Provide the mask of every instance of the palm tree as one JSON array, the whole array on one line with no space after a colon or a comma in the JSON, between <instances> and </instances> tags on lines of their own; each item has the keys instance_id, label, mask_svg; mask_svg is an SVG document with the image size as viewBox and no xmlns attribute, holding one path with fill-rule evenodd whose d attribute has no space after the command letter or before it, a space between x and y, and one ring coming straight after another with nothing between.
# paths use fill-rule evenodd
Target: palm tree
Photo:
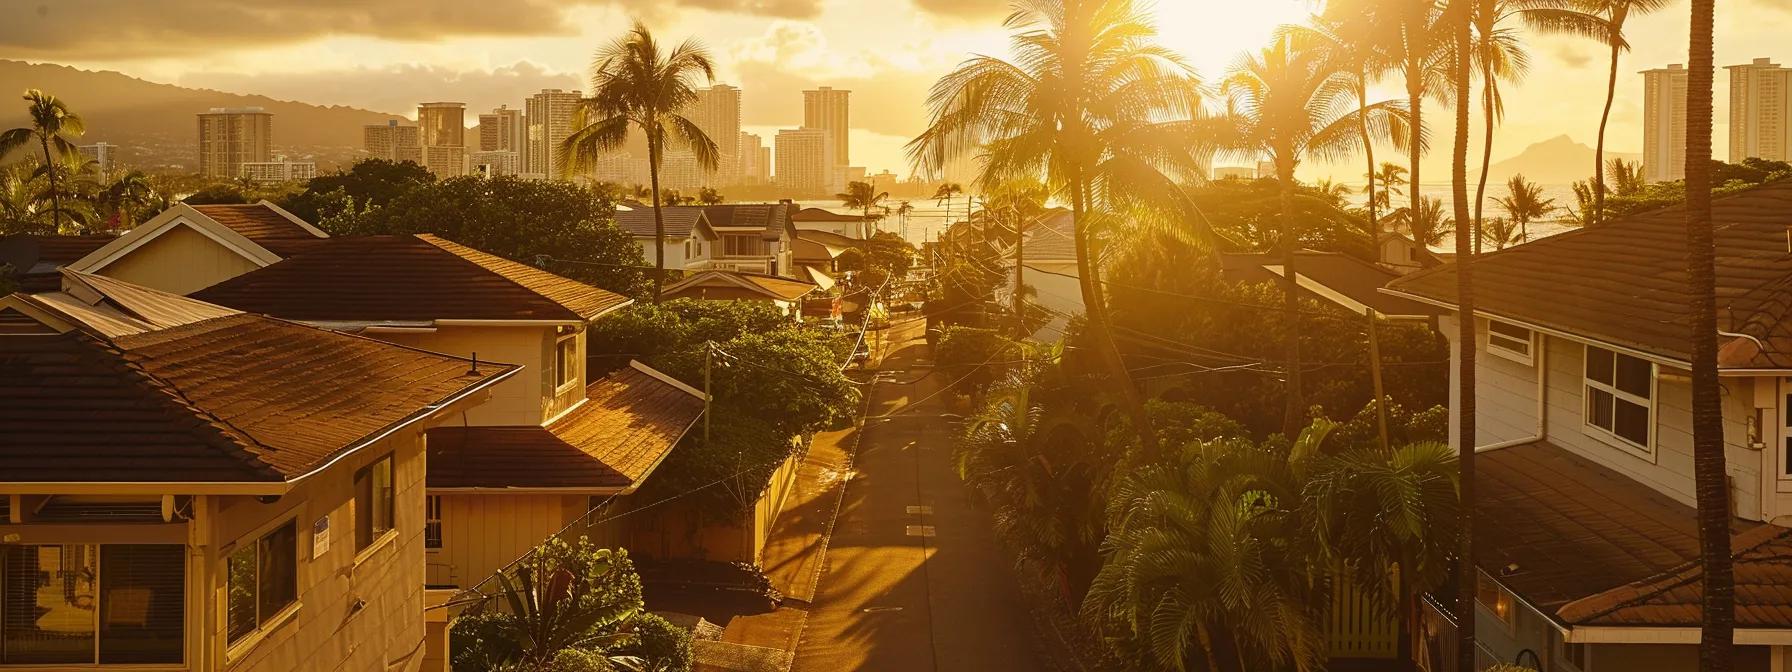
<instances>
[{"instance_id":1,"label":"palm tree","mask_svg":"<svg viewBox=\"0 0 1792 672\"><path fill-rule=\"evenodd\" d=\"M1391 162L1382 162L1378 170L1366 175L1372 184L1378 182L1382 185L1378 193L1373 194L1372 199L1376 206L1384 209L1391 208L1393 199L1405 194L1407 167Z\"/></svg>"},{"instance_id":2,"label":"palm tree","mask_svg":"<svg viewBox=\"0 0 1792 672\"><path fill-rule=\"evenodd\" d=\"M1228 99L1228 114L1236 126L1240 147L1254 154L1270 156L1277 172L1282 220L1279 245L1283 262L1284 312L1287 327L1285 431L1291 434L1303 424L1306 411L1302 388L1299 315L1295 259L1300 234L1294 217L1295 165L1310 157L1328 161L1340 158L1359 146L1362 129L1368 128L1372 137L1386 137L1402 115L1398 103L1388 101L1348 108L1352 91L1351 75L1326 58L1327 54L1317 49L1300 50L1291 36L1283 35L1259 54L1245 56L1231 71L1220 87Z\"/></svg>"},{"instance_id":3,"label":"palm tree","mask_svg":"<svg viewBox=\"0 0 1792 672\"><path fill-rule=\"evenodd\" d=\"M1669 5L1672 0L1580 0L1591 15L1598 17L1601 21L1596 25L1584 27L1569 25L1560 26L1562 31L1583 35L1600 41L1610 48L1610 61L1606 96L1598 132L1593 183L1593 207L1590 214L1592 224L1598 224L1603 216L1605 190L1604 177L1605 163L1604 154L1606 131L1615 96L1616 81L1619 73L1619 61L1621 53L1629 48L1624 32L1626 22L1630 17L1660 10Z\"/></svg>"},{"instance_id":4,"label":"palm tree","mask_svg":"<svg viewBox=\"0 0 1792 672\"><path fill-rule=\"evenodd\" d=\"M938 186L933 197L937 204L943 202L946 209L946 217L948 227L952 222L951 200L953 196L964 193L963 185L952 182L945 182ZM969 215L969 201L967 197L967 218Z\"/></svg>"},{"instance_id":5,"label":"palm tree","mask_svg":"<svg viewBox=\"0 0 1792 672\"><path fill-rule=\"evenodd\" d=\"M1714 17L1714 0L1692 0L1687 96L1686 205L1688 291L1692 300L1692 403L1695 481L1702 581L1702 611L1699 655L1701 672L1730 672L1734 663L1734 578L1731 560L1729 492L1727 484L1721 393L1717 364L1717 312L1711 194L1711 156Z\"/></svg>"},{"instance_id":6,"label":"palm tree","mask_svg":"<svg viewBox=\"0 0 1792 672\"><path fill-rule=\"evenodd\" d=\"M34 185L35 172L22 162L7 166L0 166L0 235L40 232L43 227L42 214L39 207L38 191Z\"/></svg>"},{"instance_id":7,"label":"palm tree","mask_svg":"<svg viewBox=\"0 0 1792 672\"><path fill-rule=\"evenodd\" d=\"M132 170L121 175L103 188L99 195L99 199L107 215L107 228L115 230L130 228L138 221L138 216L150 205L153 195L153 188L147 176L141 170Z\"/></svg>"},{"instance_id":8,"label":"palm tree","mask_svg":"<svg viewBox=\"0 0 1792 672\"><path fill-rule=\"evenodd\" d=\"M1508 220L1515 224L1518 229L1514 241L1528 241L1528 224L1541 219L1557 209L1554 198L1542 198L1543 190L1541 186L1529 181L1521 174L1517 174L1508 179L1508 196L1495 200L1506 213Z\"/></svg>"},{"instance_id":9,"label":"palm tree","mask_svg":"<svg viewBox=\"0 0 1792 672\"><path fill-rule=\"evenodd\" d=\"M1457 369L1458 396L1457 405L1459 488L1461 498L1459 536L1455 610L1458 639L1458 672L1475 672L1476 646L1474 599L1477 578L1472 541L1475 482L1474 448L1476 441L1476 328L1472 275L1475 250L1467 189L1468 138L1471 105L1470 64L1474 57L1471 37L1474 21L1472 0L1449 0L1439 21L1453 44L1448 53L1455 103L1455 118L1452 159L1452 192L1455 233L1457 309Z\"/></svg>"},{"instance_id":10,"label":"palm tree","mask_svg":"<svg viewBox=\"0 0 1792 672\"><path fill-rule=\"evenodd\" d=\"M1369 85L1392 68L1390 55L1392 45L1386 32L1375 30L1370 13L1357 13L1344 16L1312 16L1309 26L1286 26L1281 30L1295 39L1298 47L1319 49L1334 67L1348 73L1359 112L1359 139L1368 169L1366 173L1367 215L1371 243L1380 240L1379 213L1387 204L1377 202L1375 147L1377 140L1368 123Z\"/></svg>"},{"instance_id":11,"label":"palm tree","mask_svg":"<svg viewBox=\"0 0 1792 672\"><path fill-rule=\"evenodd\" d=\"M1401 208L1390 215L1396 227L1404 227L1408 235L1420 246L1429 248L1442 246L1446 240L1454 234L1456 230L1453 222L1445 217L1442 199L1435 197L1427 197L1420 200L1420 208L1416 213L1408 208Z\"/></svg>"},{"instance_id":12,"label":"palm tree","mask_svg":"<svg viewBox=\"0 0 1792 672\"><path fill-rule=\"evenodd\" d=\"M1613 194L1621 197L1634 195L1642 191L1646 185L1640 162L1634 161L1627 161L1621 158L1613 158L1606 163L1610 174L1610 188Z\"/></svg>"},{"instance_id":13,"label":"palm tree","mask_svg":"<svg viewBox=\"0 0 1792 672\"><path fill-rule=\"evenodd\" d=\"M69 109L65 102L38 89L28 89L24 93L30 125L0 132L0 158L35 140L42 152L42 164L47 172L49 181L48 193L51 197L52 226L59 230L63 213L56 165L79 157L79 150L72 140L84 133L84 123L81 117Z\"/></svg>"},{"instance_id":14,"label":"palm tree","mask_svg":"<svg viewBox=\"0 0 1792 672\"><path fill-rule=\"evenodd\" d=\"M1522 242L1524 238L1516 221L1507 217L1493 217L1485 220L1480 230L1480 241L1477 246L1482 242L1493 245L1496 250L1502 250L1506 247Z\"/></svg>"},{"instance_id":15,"label":"palm tree","mask_svg":"<svg viewBox=\"0 0 1792 672\"><path fill-rule=\"evenodd\" d=\"M698 202L704 205L717 205L725 202L719 191L711 187L702 187L698 197Z\"/></svg>"},{"instance_id":16,"label":"palm tree","mask_svg":"<svg viewBox=\"0 0 1792 672\"><path fill-rule=\"evenodd\" d=\"M908 234L907 225L909 216L915 210L909 201L904 200L899 202L898 206L893 210L900 220L901 234L903 239L907 240Z\"/></svg>"},{"instance_id":17,"label":"palm tree","mask_svg":"<svg viewBox=\"0 0 1792 672\"><path fill-rule=\"evenodd\" d=\"M605 153L623 147L632 128L645 136L648 147L650 194L655 220L655 274L653 302L659 302L665 276L664 223L659 180L660 163L668 148L689 148L702 170L715 171L720 163L717 145L696 123L681 113L696 103L696 78L714 81L714 66L706 49L693 38L666 52L644 24L637 21L631 30L597 52L591 74L592 96L580 101L573 114L574 131L562 144L562 165L557 168L566 176L592 171Z\"/></svg>"},{"instance_id":18,"label":"palm tree","mask_svg":"<svg viewBox=\"0 0 1792 672\"><path fill-rule=\"evenodd\" d=\"M1095 338L1108 385L1129 414L1143 444L1155 443L1148 420L1110 331L1100 276L1100 231L1115 213L1145 211L1173 214L1140 218L1147 224L1190 221L1191 209L1179 185L1201 172L1196 116L1200 103L1199 88L1188 66L1175 54L1152 42L1156 32L1131 0L1020 0L1008 21L1014 60L975 55L936 83L929 95L930 126L908 145L909 156L921 172L936 173L951 159L976 154L982 159L980 182L988 185L1015 179L1043 180L1070 205L1079 281L1089 333Z\"/></svg>"},{"instance_id":19,"label":"palm tree","mask_svg":"<svg viewBox=\"0 0 1792 672\"><path fill-rule=\"evenodd\" d=\"M881 219L884 215L872 216L871 209L882 208L882 203L889 198L889 192L879 192L871 182L853 181L846 184L846 191L835 195L842 201L844 207L858 209L862 212L860 236L865 239L871 238L875 232L877 219Z\"/></svg>"}]
</instances>

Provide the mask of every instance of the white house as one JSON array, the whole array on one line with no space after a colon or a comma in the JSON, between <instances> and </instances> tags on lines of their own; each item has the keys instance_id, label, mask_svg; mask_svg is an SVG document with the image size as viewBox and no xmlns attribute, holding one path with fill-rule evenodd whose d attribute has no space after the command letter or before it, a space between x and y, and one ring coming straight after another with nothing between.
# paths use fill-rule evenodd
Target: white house
<instances>
[{"instance_id":1,"label":"white house","mask_svg":"<svg viewBox=\"0 0 1792 672\"><path fill-rule=\"evenodd\" d=\"M706 270L711 267L713 255L717 254L719 237L711 226L702 208L680 207L662 208L665 246L665 264L667 268L691 271ZM641 249L644 257L649 264L656 263L654 248L656 237L656 226L653 208L644 206L626 210L618 210L614 219L618 226L631 234Z\"/></svg>"},{"instance_id":2,"label":"white house","mask_svg":"<svg viewBox=\"0 0 1792 672\"><path fill-rule=\"evenodd\" d=\"M1482 578L1476 627L1484 661L1541 663L1544 670L1695 670L1700 612L1690 406L1689 299L1684 271L1684 213L1672 207L1484 255L1476 259L1476 431L1477 461L1474 544ZM1715 200L1718 267L1720 367L1736 575L1738 670L1782 671L1792 657L1792 528L1792 410L1792 255L1788 255L1792 183L1780 182ZM1456 335L1456 266L1443 265L1399 278L1383 291L1443 308L1443 333ZM1434 609L1419 640L1432 642L1426 655L1449 661L1453 626Z\"/></svg>"}]
</instances>

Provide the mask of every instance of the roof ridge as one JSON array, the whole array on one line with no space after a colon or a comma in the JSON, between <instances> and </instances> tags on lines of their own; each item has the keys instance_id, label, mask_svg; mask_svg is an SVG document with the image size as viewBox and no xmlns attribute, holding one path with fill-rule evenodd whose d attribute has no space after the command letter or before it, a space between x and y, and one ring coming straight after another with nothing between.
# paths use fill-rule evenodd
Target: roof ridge
<instances>
[{"instance_id":1,"label":"roof ridge","mask_svg":"<svg viewBox=\"0 0 1792 672\"><path fill-rule=\"evenodd\" d=\"M559 279L611 294L615 293L589 284L477 249L431 233L409 234L414 238L457 257L522 289L538 296L558 306L574 317L582 321L587 320L583 315L557 298L548 295L536 288L527 285L510 275L493 268L469 255L477 255L490 258L499 263L519 266L530 271L544 273Z\"/></svg>"},{"instance_id":2,"label":"roof ridge","mask_svg":"<svg viewBox=\"0 0 1792 672\"><path fill-rule=\"evenodd\" d=\"M1699 557L1694 557L1659 573L1569 602L1558 609L1555 615L1572 624L1600 618L1678 588L1689 586L1702 580L1702 569ZM1776 540L1792 536L1792 529L1766 523L1731 535L1732 546L1731 559L1732 563L1742 556Z\"/></svg>"}]
</instances>

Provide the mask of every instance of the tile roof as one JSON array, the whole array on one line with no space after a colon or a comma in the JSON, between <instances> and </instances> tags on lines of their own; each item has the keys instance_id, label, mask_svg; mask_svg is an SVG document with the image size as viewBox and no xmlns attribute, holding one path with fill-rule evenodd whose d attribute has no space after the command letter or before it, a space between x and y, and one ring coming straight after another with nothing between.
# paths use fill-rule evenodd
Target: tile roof
<instances>
[{"instance_id":1,"label":"tile roof","mask_svg":"<svg viewBox=\"0 0 1792 672\"><path fill-rule=\"evenodd\" d=\"M1048 213L1026 226L1026 235L1022 253L1027 261L1064 261L1076 259L1074 240L1074 219L1069 210L1059 208Z\"/></svg>"},{"instance_id":2,"label":"tile roof","mask_svg":"<svg viewBox=\"0 0 1792 672\"><path fill-rule=\"evenodd\" d=\"M664 288L662 295L669 298L684 297L703 298L704 290L715 289L742 290L776 300L792 300L808 294L817 288L817 283L763 274L733 271L705 270L690 273L686 278Z\"/></svg>"},{"instance_id":3,"label":"tile roof","mask_svg":"<svg viewBox=\"0 0 1792 672\"><path fill-rule=\"evenodd\" d=\"M1477 566L1528 602L1566 625L1696 625L1698 621L1697 566L1699 548L1695 510L1608 468L1552 444L1543 441L1478 453L1474 539ZM1792 530L1734 518L1731 525L1735 550L1739 625L1746 615L1752 627L1792 627L1792 542Z\"/></svg>"},{"instance_id":4,"label":"tile roof","mask_svg":"<svg viewBox=\"0 0 1792 672\"><path fill-rule=\"evenodd\" d=\"M54 336L0 337L0 436L0 479L12 482L277 482L302 476L348 449L465 392L492 383L517 369L511 365L485 364L473 375L466 360L248 314L234 314L155 331L107 339L77 330Z\"/></svg>"},{"instance_id":5,"label":"tile roof","mask_svg":"<svg viewBox=\"0 0 1792 672\"><path fill-rule=\"evenodd\" d=\"M428 486L432 488L559 488L597 490L629 488L639 484L665 457L703 412L702 396L637 362L587 387L587 401L544 427L438 427L428 431Z\"/></svg>"},{"instance_id":6,"label":"tile roof","mask_svg":"<svg viewBox=\"0 0 1792 672\"><path fill-rule=\"evenodd\" d=\"M1442 312L1440 308L1409 299L1388 295L1378 290L1400 275L1343 253L1308 251L1296 252L1296 271L1299 275L1357 303L1368 306L1385 316L1435 316ZM1234 282L1263 283L1280 283L1283 277L1279 270L1283 263L1282 255L1275 253L1221 253L1223 277ZM1329 302L1334 300L1303 286L1310 297Z\"/></svg>"},{"instance_id":7,"label":"tile roof","mask_svg":"<svg viewBox=\"0 0 1792 672\"><path fill-rule=\"evenodd\" d=\"M799 241L808 241L836 247L862 247L867 243L860 239L827 231L811 230L799 230L796 235Z\"/></svg>"},{"instance_id":8,"label":"tile roof","mask_svg":"<svg viewBox=\"0 0 1792 672\"><path fill-rule=\"evenodd\" d=\"M102 337L113 337L159 330L239 313L238 311L114 279L110 277L65 270L60 273L62 284L60 290L23 296L25 301L60 314L64 318L80 323L84 329Z\"/></svg>"},{"instance_id":9,"label":"tile roof","mask_svg":"<svg viewBox=\"0 0 1792 672\"><path fill-rule=\"evenodd\" d=\"M806 207L791 215L790 220L801 222L805 221L830 222L860 222L864 220L863 214L846 214L838 213L817 207Z\"/></svg>"},{"instance_id":10,"label":"tile roof","mask_svg":"<svg viewBox=\"0 0 1792 672\"><path fill-rule=\"evenodd\" d=\"M774 204L739 204L704 206L676 206L663 209L668 212L675 210L689 208L703 211L710 225L719 228L753 228L763 230L768 237L781 237L790 223L793 206L780 203Z\"/></svg>"},{"instance_id":11,"label":"tile roof","mask_svg":"<svg viewBox=\"0 0 1792 672\"><path fill-rule=\"evenodd\" d=\"M665 236L669 239L682 239L690 236L692 232L704 219L703 209L696 207L670 207L662 209L662 217L665 230ZM651 238L655 236L654 210L649 206L630 210L619 210L615 215L615 224L637 238Z\"/></svg>"},{"instance_id":12,"label":"tile roof","mask_svg":"<svg viewBox=\"0 0 1792 672\"><path fill-rule=\"evenodd\" d=\"M93 252L117 237L104 235L77 236L17 234L0 237L0 265L10 265L22 291L33 292L54 290L60 286L61 280L59 269Z\"/></svg>"},{"instance_id":13,"label":"tile roof","mask_svg":"<svg viewBox=\"0 0 1792 672\"><path fill-rule=\"evenodd\" d=\"M222 204L194 205L190 207L220 224L259 244L269 240L318 238L317 234L295 222L266 204Z\"/></svg>"},{"instance_id":14,"label":"tile roof","mask_svg":"<svg viewBox=\"0 0 1792 672\"><path fill-rule=\"evenodd\" d=\"M425 234L333 238L276 263L196 292L193 296L201 300L288 319L315 321L426 321L440 319L474 319L589 320L630 302L626 297Z\"/></svg>"},{"instance_id":15,"label":"tile roof","mask_svg":"<svg viewBox=\"0 0 1792 672\"><path fill-rule=\"evenodd\" d=\"M1684 361L1690 358L1688 297L1684 267L1685 224L1683 207L1676 206L1625 217L1601 226L1566 233L1479 256L1473 263L1476 286L1499 289L1476 293L1476 310ZM1712 200L1720 331L1744 333L1761 341L1765 351L1746 339L1728 339L1720 364L1728 368L1792 367L1792 256L1789 252L1788 226L1792 224L1792 181L1780 181ZM1388 290L1454 305L1457 267L1452 264L1416 272L1390 283Z\"/></svg>"}]
</instances>

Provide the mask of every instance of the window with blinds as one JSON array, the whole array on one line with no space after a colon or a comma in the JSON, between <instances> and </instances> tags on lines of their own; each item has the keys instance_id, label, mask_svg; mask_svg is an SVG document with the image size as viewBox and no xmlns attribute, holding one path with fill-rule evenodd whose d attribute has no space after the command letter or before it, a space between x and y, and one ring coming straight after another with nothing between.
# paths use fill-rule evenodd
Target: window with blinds
<instances>
[{"instance_id":1,"label":"window with blinds","mask_svg":"<svg viewBox=\"0 0 1792 672\"><path fill-rule=\"evenodd\" d=\"M227 559L226 631L228 640L233 643L268 623L286 607L296 601L297 585L297 534L295 522L289 521L259 538L241 542Z\"/></svg>"},{"instance_id":2,"label":"window with blinds","mask_svg":"<svg viewBox=\"0 0 1792 672\"><path fill-rule=\"evenodd\" d=\"M356 551L364 550L388 531L394 528L393 459L388 455L357 471L354 480L355 487Z\"/></svg>"},{"instance_id":3,"label":"window with blinds","mask_svg":"<svg viewBox=\"0 0 1792 672\"><path fill-rule=\"evenodd\" d=\"M134 664L181 663L184 657L185 547L178 545L13 545L0 547L0 664Z\"/></svg>"}]
</instances>

